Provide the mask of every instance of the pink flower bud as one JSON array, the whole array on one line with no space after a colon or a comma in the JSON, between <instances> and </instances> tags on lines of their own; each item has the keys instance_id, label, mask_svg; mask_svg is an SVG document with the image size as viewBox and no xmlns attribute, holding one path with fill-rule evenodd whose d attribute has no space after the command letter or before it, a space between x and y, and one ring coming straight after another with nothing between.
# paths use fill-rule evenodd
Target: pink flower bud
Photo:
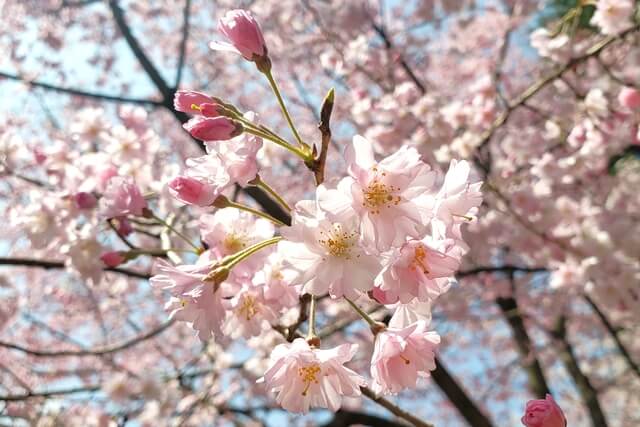
<instances>
[{"instance_id":1,"label":"pink flower bud","mask_svg":"<svg viewBox=\"0 0 640 427\"><path fill-rule=\"evenodd\" d=\"M555 402L553 398L550 394L547 394L545 399L527 401L524 417L521 418L521 423L527 427L566 427L566 420L560 407Z\"/></svg>"},{"instance_id":2,"label":"pink flower bud","mask_svg":"<svg viewBox=\"0 0 640 427\"><path fill-rule=\"evenodd\" d=\"M200 108L201 104L210 104L214 102L212 98L202 93L194 91L180 90L175 93L174 98L174 106L175 110L191 114L201 114Z\"/></svg>"},{"instance_id":3,"label":"pink flower bud","mask_svg":"<svg viewBox=\"0 0 640 427\"><path fill-rule=\"evenodd\" d=\"M126 262L126 258L118 251L110 251L103 253L100 257L101 261L108 267L116 267L125 262Z\"/></svg>"},{"instance_id":4,"label":"pink flower bud","mask_svg":"<svg viewBox=\"0 0 640 427\"><path fill-rule=\"evenodd\" d=\"M193 137L205 141L212 141L227 140L239 135L243 132L243 128L241 124L225 117L196 117L187 122L183 126Z\"/></svg>"},{"instance_id":5,"label":"pink flower bud","mask_svg":"<svg viewBox=\"0 0 640 427\"><path fill-rule=\"evenodd\" d=\"M217 117L221 115L220 110L220 106L219 104L211 103L205 103L200 105L200 114L201 114L206 117Z\"/></svg>"},{"instance_id":6,"label":"pink flower bud","mask_svg":"<svg viewBox=\"0 0 640 427\"><path fill-rule=\"evenodd\" d=\"M178 176L171 181L168 185L171 193L174 197L184 203L200 206L207 206L212 204L217 194L213 191L211 187L197 180L197 179L185 176Z\"/></svg>"},{"instance_id":7,"label":"pink flower bud","mask_svg":"<svg viewBox=\"0 0 640 427\"><path fill-rule=\"evenodd\" d=\"M627 108L632 109L640 109L640 91L634 88L630 87L623 87L618 96L618 100L621 105Z\"/></svg>"},{"instance_id":8,"label":"pink flower bud","mask_svg":"<svg viewBox=\"0 0 640 427\"><path fill-rule=\"evenodd\" d=\"M226 13L219 21L219 30L231 43L236 50L246 59L252 61L266 56L267 52L266 44L260 27L258 23L249 12L242 10L233 10Z\"/></svg>"},{"instance_id":9,"label":"pink flower bud","mask_svg":"<svg viewBox=\"0 0 640 427\"><path fill-rule=\"evenodd\" d=\"M79 192L74 195L74 199L76 206L80 209L91 209L95 207L97 203L96 197L92 194L88 192Z\"/></svg>"}]
</instances>

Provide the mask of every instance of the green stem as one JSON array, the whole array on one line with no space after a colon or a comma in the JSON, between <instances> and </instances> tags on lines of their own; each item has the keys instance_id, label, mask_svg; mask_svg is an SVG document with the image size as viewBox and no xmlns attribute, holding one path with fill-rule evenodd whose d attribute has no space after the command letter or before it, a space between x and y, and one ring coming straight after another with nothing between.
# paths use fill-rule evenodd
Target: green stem
<instances>
[{"instance_id":1,"label":"green stem","mask_svg":"<svg viewBox=\"0 0 640 427\"><path fill-rule=\"evenodd\" d=\"M191 242L191 240L175 228L164 220L152 213L152 217L181 238L197 251L199 253L201 252L201 248L200 248Z\"/></svg>"},{"instance_id":2,"label":"green stem","mask_svg":"<svg viewBox=\"0 0 640 427\"><path fill-rule=\"evenodd\" d=\"M231 259L226 262L224 266L230 270L232 268L240 262L256 252L266 247L276 243L283 239L282 236L278 236L271 238L255 244L247 248L242 250L231 256Z\"/></svg>"},{"instance_id":3,"label":"green stem","mask_svg":"<svg viewBox=\"0 0 640 427\"><path fill-rule=\"evenodd\" d=\"M225 206L234 208L248 212L260 217L264 218L270 221L279 226L286 226L286 224L268 214L245 205L244 205L228 200Z\"/></svg>"},{"instance_id":4,"label":"green stem","mask_svg":"<svg viewBox=\"0 0 640 427\"><path fill-rule=\"evenodd\" d=\"M274 189L265 182L258 176L251 183L255 184L258 187L263 189L269 194L283 207L289 212L291 211L291 207L287 203Z\"/></svg>"},{"instance_id":5,"label":"green stem","mask_svg":"<svg viewBox=\"0 0 640 427\"><path fill-rule=\"evenodd\" d=\"M359 315L372 327L377 325L377 322L374 320L365 312L348 298L344 297L344 298Z\"/></svg>"},{"instance_id":6,"label":"green stem","mask_svg":"<svg viewBox=\"0 0 640 427\"><path fill-rule=\"evenodd\" d=\"M307 161L308 156L300 149L292 145L281 139L277 138L273 135L267 133L257 128L249 127L245 127L244 131L253 135L269 140L282 147L292 152L298 156L305 161Z\"/></svg>"},{"instance_id":7,"label":"green stem","mask_svg":"<svg viewBox=\"0 0 640 427\"><path fill-rule=\"evenodd\" d=\"M309 148L302 140L299 134L287 109L278 87L272 75L271 70L269 70L264 73L270 84L273 91L277 98L278 102L285 117L296 139L301 147Z\"/></svg>"}]
</instances>

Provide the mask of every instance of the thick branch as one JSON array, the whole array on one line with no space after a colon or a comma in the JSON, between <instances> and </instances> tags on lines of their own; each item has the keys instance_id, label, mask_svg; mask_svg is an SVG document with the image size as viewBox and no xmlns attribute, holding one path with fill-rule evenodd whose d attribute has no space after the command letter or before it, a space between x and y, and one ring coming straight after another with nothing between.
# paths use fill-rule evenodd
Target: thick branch
<instances>
[{"instance_id":1,"label":"thick branch","mask_svg":"<svg viewBox=\"0 0 640 427\"><path fill-rule=\"evenodd\" d=\"M182 77L186 56L186 52L187 44L189 36L189 29L190 25L189 21L190 15L191 0L185 0L185 4L183 10L183 19L182 36L180 45L179 50L179 57L177 67L177 73L175 82L174 86L174 90L178 89L181 83Z\"/></svg>"},{"instance_id":2,"label":"thick branch","mask_svg":"<svg viewBox=\"0 0 640 427\"><path fill-rule=\"evenodd\" d=\"M321 133L321 149L319 154L315 160L312 168L314 172L316 183L316 185L320 185L324 180L325 166L329 145L331 141L332 135L330 127L330 121L334 103L334 89L331 89L325 98L321 108L320 119L318 127Z\"/></svg>"},{"instance_id":3,"label":"thick branch","mask_svg":"<svg viewBox=\"0 0 640 427\"><path fill-rule=\"evenodd\" d=\"M142 105L161 106L164 104L160 101L156 101L147 99L133 98L86 91L78 89L62 87L29 79L20 75L3 72L0 71L0 78L4 78L21 82L29 86L41 88L61 93L90 98L103 101L128 103Z\"/></svg>"},{"instance_id":4,"label":"thick branch","mask_svg":"<svg viewBox=\"0 0 640 427\"><path fill-rule=\"evenodd\" d=\"M93 356L102 356L118 352L135 346L140 343L155 337L163 332L173 324L175 320L169 320L158 327L144 334L139 335L134 338L119 344L100 348L83 350L44 350L32 349L16 344L3 341L0 341L0 347L2 347L18 351L34 357L49 357L54 358L58 357Z\"/></svg>"},{"instance_id":5,"label":"thick branch","mask_svg":"<svg viewBox=\"0 0 640 427\"><path fill-rule=\"evenodd\" d=\"M132 52L144 70L162 95L164 101L173 97L173 92L167 85L158 70L147 56L135 37L132 32L125 19L123 11L119 4L119 0L109 0L109 6L119 30L125 39Z\"/></svg>"},{"instance_id":6,"label":"thick branch","mask_svg":"<svg viewBox=\"0 0 640 427\"><path fill-rule=\"evenodd\" d=\"M494 427L489 419L476 405L469 397L464 390L451 375L446 369L440 360L436 357L436 370L431 372L431 376L438 386L457 409L470 426L475 427Z\"/></svg>"},{"instance_id":7,"label":"thick branch","mask_svg":"<svg viewBox=\"0 0 640 427\"><path fill-rule=\"evenodd\" d=\"M517 301L514 297L505 298L497 297L496 301L505 319L511 328L514 339L521 357L521 363L527 374L529 387L534 394L539 398L545 398L546 394L550 393L541 365L534 353L534 347L524 324Z\"/></svg>"},{"instance_id":8,"label":"thick branch","mask_svg":"<svg viewBox=\"0 0 640 427\"><path fill-rule=\"evenodd\" d=\"M560 356L567 370L573 379L580 395L590 414L593 427L607 427L607 421L598 400L597 391L590 382L589 378L585 375L579 365L579 363L572 346L569 342L566 335L566 319L563 315L558 320L552 332L552 336L560 345Z\"/></svg>"},{"instance_id":9,"label":"thick branch","mask_svg":"<svg viewBox=\"0 0 640 427\"><path fill-rule=\"evenodd\" d=\"M482 273L493 273L497 272L506 273L512 273L516 272L527 273L532 273L547 272L548 270L542 267L524 267L509 265L505 265L503 266L493 266L477 267L462 271L459 271L455 276L459 278L476 275Z\"/></svg>"},{"instance_id":10,"label":"thick branch","mask_svg":"<svg viewBox=\"0 0 640 427\"><path fill-rule=\"evenodd\" d=\"M400 423L373 415L360 412L356 412L344 409L340 409L329 422L322 425L322 427L342 427L356 425L363 425L373 427L407 427L406 423Z\"/></svg>"}]
</instances>

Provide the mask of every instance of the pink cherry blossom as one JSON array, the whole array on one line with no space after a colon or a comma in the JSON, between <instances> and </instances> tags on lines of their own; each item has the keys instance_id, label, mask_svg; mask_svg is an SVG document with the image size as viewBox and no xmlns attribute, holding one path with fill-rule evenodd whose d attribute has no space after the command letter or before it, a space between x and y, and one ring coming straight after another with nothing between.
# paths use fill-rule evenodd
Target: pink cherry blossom
<instances>
[{"instance_id":1,"label":"pink cherry blossom","mask_svg":"<svg viewBox=\"0 0 640 427\"><path fill-rule=\"evenodd\" d=\"M165 310L170 312L169 318L187 322L196 332L197 337L203 342L208 340L212 337L220 337L222 333L221 330L226 314L225 308L223 304L223 296L220 287L216 288L213 283L204 282L185 293L180 297L173 297L165 304Z\"/></svg>"},{"instance_id":2,"label":"pink cherry blossom","mask_svg":"<svg viewBox=\"0 0 640 427\"><path fill-rule=\"evenodd\" d=\"M129 215L141 216L147 204L138 187L131 178L119 177L114 177L109 180L108 185L100 201L100 213L103 218L112 218Z\"/></svg>"},{"instance_id":3,"label":"pink cherry blossom","mask_svg":"<svg viewBox=\"0 0 640 427\"><path fill-rule=\"evenodd\" d=\"M376 283L385 294L386 302L399 300L403 303L409 303L413 298L417 298L421 301L433 300L449 288L451 279L460 266L460 255L453 240L443 241L435 241L429 237L422 240L410 240L392 254L378 278Z\"/></svg>"},{"instance_id":4,"label":"pink cherry blossom","mask_svg":"<svg viewBox=\"0 0 640 427\"><path fill-rule=\"evenodd\" d=\"M248 60L253 61L262 57L266 56L267 52L266 44L259 24L253 17L250 12L243 10L230 10L223 17L219 19L218 25L219 31L232 43L210 42L210 48L214 50L233 51L238 53Z\"/></svg>"},{"instance_id":5,"label":"pink cherry blossom","mask_svg":"<svg viewBox=\"0 0 640 427\"><path fill-rule=\"evenodd\" d=\"M264 382L267 390L276 393L276 401L285 409L292 412L305 413L312 407L327 408L335 412L340 408L344 396L357 396L361 394L360 389L365 383L364 378L343 365L352 359L357 350L357 345L349 344L344 344L331 349L321 350L311 347L304 339L298 338L291 343L281 344L275 347L272 351L268 368L260 382Z\"/></svg>"},{"instance_id":6,"label":"pink cherry blossom","mask_svg":"<svg viewBox=\"0 0 640 427\"><path fill-rule=\"evenodd\" d=\"M272 323L276 322L277 316L273 306L265 297L263 287L249 283L243 285L241 289L230 299L223 302L229 313L224 329L225 333L233 338L243 337L248 338L259 335L270 328Z\"/></svg>"},{"instance_id":7,"label":"pink cherry blossom","mask_svg":"<svg viewBox=\"0 0 640 427\"><path fill-rule=\"evenodd\" d=\"M436 176L422 160L415 149L404 146L395 153L378 162L375 161L371 143L362 137L355 136L351 145L347 146L345 156L350 177L344 178L336 190L327 192L319 198L320 206L329 211L345 211L347 203L361 218L360 230L367 244L374 245L380 250L385 249L392 245L401 245L406 235L418 238L425 229L425 220L429 220L428 206L423 203L424 196L432 189Z\"/></svg>"},{"instance_id":8,"label":"pink cherry blossom","mask_svg":"<svg viewBox=\"0 0 640 427\"><path fill-rule=\"evenodd\" d=\"M186 164L187 168L182 175L175 178L168 184L170 193L176 198L184 203L202 206L209 206L226 189L233 184L219 157L214 155L206 155L200 157L187 159Z\"/></svg>"},{"instance_id":9,"label":"pink cherry blossom","mask_svg":"<svg viewBox=\"0 0 640 427\"><path fill-rule=\"evenodd\" d=\"M631 18L634 8L634 2L631 0L598 0L596 4L596 10L591 20L591 24L598 26L603 34L615 35L627 28L631 26Z\"/></svg>"},{"instance_id":10,"label":"pink cherry blossom","mask_svg":"<svg viewBox=\"0 0 640 427\"><path fill-rule=\"evenodd\" d=\"M545 399L533 400L527 402L524 415L521 420L522 424L528 427L567 427L567 422L561 408L557 404L551 395L547 394Z\"/></svg>"},{"instance_id":11,"label":"pink cherry blossom","mask_svg":"<svg viewBox=\"0 0 640 427\"><path fill-rule=\"evenodd\" d=\"M397 393L403 389L415 387L418 376L429 376L429 371L436 369L434 351L440 342L440 336L435 332L427 330L428 322L421 320L402 329L388 328L376 335L375 342L375 347L371 362L371 374L374 381L374 390L383 393Z\"/></svg>"},{"instance_id":12,"label":"pink cherry blossom","mask_svg":"<svg viewBox=\"0 0 640 427\"><path fill-rule=\"evenodd\" d=\"M381 269L380 260L366 248L361 237L358 219L352 212L339 215L332 215L316 208L311 201L298 203L293 214L292 226L281 231L285 239L278 244L278 251L290 267L300 273L293 283L304 285L303 290L314 295L322 295L328 292L334 299L343 296L353 299L372 288L374 279ZM317 194L322 194L324 187L320 187Z\"/></svg>"}]
</instances>

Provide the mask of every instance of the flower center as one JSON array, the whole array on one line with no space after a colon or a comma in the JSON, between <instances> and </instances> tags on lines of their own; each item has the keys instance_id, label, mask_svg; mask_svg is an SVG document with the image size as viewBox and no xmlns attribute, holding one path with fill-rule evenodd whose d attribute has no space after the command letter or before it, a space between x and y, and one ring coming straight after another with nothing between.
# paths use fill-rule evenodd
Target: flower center
<instances>
[{"instance_id":1,"label":"flower center","mask_svg":"<svg viewBox=\"0 0 640 427\"><path fill-rule=\"evenodd\" d=\"M388 208L399 204L401 197L393 194L401 189L401 188L385 184L377 175L378 170L375 166L372 170L376 173L376 175L367 187L362 190L364 200L362 205L368 209L371 214L380 214L380 209L386 207ZM380 177L386 177L386 172L381 172Z\"/></svg>"},{"instance_id":2,"label":"flower center","mask_svg":"<svg viewBox=\"0 0 640 427\"><path fill-rule=\"evenodd\" d=\"M239 307L239 311L240 315L244 316L247 321L251 320L259 311L256 303L256 299L250 295L246 295L243 299L241 306Z\"/></svg>"},{"instance_id":3,"label":"flower center","mask_svg":"<svg viewBox=\"0 0 640 427\"><path fill-rule=\"evenodd\" d=\"M411 264L413 269L417 270L420 269L422 270L424 274L429 274L428 266L426 262L426 252L424 246L419 246L415 248L414 258Z\"/></svg>"},{"instance_id":4,"label":"flower center","mask_svg":"<svg viewBox=\"0 0 640 427\"><path fill-rule=\"evenodd\" d=\"M318 384L318 380L316 376L321 372L320 365L315 364L308 366L299 368L298 372L301 377L302 381L305 383L305 387L302 393L303 396L306 396L310 387L312 383Z\"/></svg>"},{"instance_id":5,"label":"flower center","mask_svg":"<svg viewBox=\"0 0 640 427\"><path fill-rule=\"evenodd\" d=\"M228 234L223 243L224 247L230 254L235 253L239 251L247 246L247 244L242 236L235 234Z\"/></svg>"},{"instance_id":6,"label":"flower center","mask_svg":"<svg viewBox=\"0 0 640 427\"><path fill-rule=\"evenodd\" d=\"M334 224L329 232L320 231L322 238L317 241L324 246L330 255L337 257L349 259L351 258L351 249L354 245L357 234L356 232L350 232L343 230L341 224Z\"/></svg>"}]
</instances>

